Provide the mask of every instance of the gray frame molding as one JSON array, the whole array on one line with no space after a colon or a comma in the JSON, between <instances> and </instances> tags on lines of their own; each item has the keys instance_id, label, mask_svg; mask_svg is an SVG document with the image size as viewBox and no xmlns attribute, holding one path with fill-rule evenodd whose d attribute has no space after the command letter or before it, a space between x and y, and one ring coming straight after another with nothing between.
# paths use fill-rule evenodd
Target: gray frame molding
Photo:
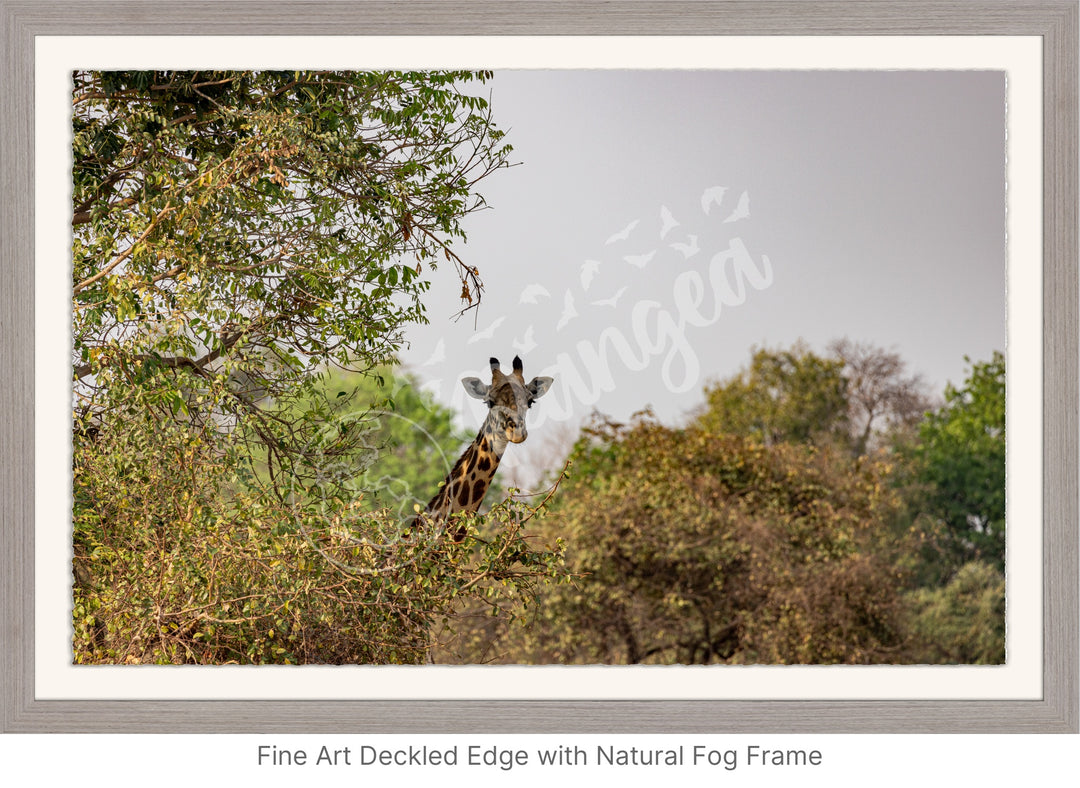
<instances>
[{"instance_id":1,"label":"gray frame molding","mask_svg":"<svg viewBox=\"0 0 1080 788\"><path fill-rule=\"evenodd\" d=\"M1077 215L1078 8L1076 0L840 2L817 0L579 0L414 0L408 1L262 0L138 2L121 0L0 0L3 58L0 101L0 453L2 464L0 513L0 730L7 732L382 732L651 732L998 732L1079 732L1078 721L1078 343ZM34 448L33 115L35 35L237 35L344 35L375 35L1041 35L1044 49L1044 505L1044 698L1036 701L339 701L37 701L34 692Z\"/></svg>"}]
</instances>

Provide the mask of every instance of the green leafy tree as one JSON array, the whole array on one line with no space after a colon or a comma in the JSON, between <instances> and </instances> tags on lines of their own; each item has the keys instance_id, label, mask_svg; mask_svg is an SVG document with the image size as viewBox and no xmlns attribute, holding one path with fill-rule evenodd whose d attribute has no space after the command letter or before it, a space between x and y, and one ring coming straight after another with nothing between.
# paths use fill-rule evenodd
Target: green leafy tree
<instances>
[{"instance_id":1,"label":"green leafy tree","mask_svg":"<svg viewBox=\"0 0 1080 788\"><path fill-rule=\"evenodd\" d=\"M950 385L946 388L944 406L929 414L920 426L918 444L911 449L916 465L915 475L922 511L944 527L944 544L952 563L955 567L974 559L986 560L1003 572L1005 553L1005 472L1006 468L1005 399L1005 358L996 351L990 361L971 364L970 373L961 388Z\"/></svg>"},{"instance_id":2,"label":"green leafy tree","mask_svg":"<svg viewBox=\"0 0 1080 788\"><path fill-rule=\"evenodd\" d=\"M974 561L963 565L945 586L938 588L922 588L912 594L914 619L913 629L921 654L920 661L931 663L976 664L1005 664L1005 576L986 562Z\"/></svg>"},{"instance_id":3,"label":"green leafy tree","mask_svg":"<svg viewBox=\"0 0 1080 788\"><path fill-rule=\"evenodd\" d=\"M478 273L455 256L452 243L463 237L461 219L484 204L474 185L506 162L508 151L484 101L461 90L460 84L488 76L464 72L77 72L74 77L73 206L74 373L79 416L104 421L136 392L143 406L174 414L213 413L218 419L257 422L266 445L287 445L295 431L281 428L258 402L298 396L327 362L368 368L386 361L399 346L402 326L425 319L420 297L430 284L423 271L441 261L454 263L468 301L479 296Z\"/></svg>"},{"instance_id":4,"label":"green leafy tree","mask_svg":"<svg viewBox=\"0 0 1080 788\"><path fill-rule=\"evenodd\" d=\"M412 517L415 504L423 507L436 491L464 446L473 436L454 426L454 413L421 389L415 375L388 367L381 367L371 373L360 373L341 370L330 371L317 387L318 395L336 403L342 422L354 419L363 434L360 443L368 452L359 456L361 463L355 482L358 491L363 493L362 507L366 512L388 507L403 518Z\"/></svg>"},{"instance_id":5,"label":"green leafy tree","mask_svg":"<svg viewBox=\"0 0 1080 788\"><path fill-rule=\"evenodd\" d=\"M768 445L783 442L820 443L842 439L846 436L848 404L846 393L847 382L843 374L843 361L817 355L801 342L786 350L756 349L748 367L731 378L706 388L706 403L696 422L704 429L751 437Z\"/></svg>"},{"instance_id":6,"label":"green leafy tree","mask_svg":"<svg viewBox=\"0 0 1080 788\"><path fill-rule=\"evenodd\" d=\"M430 651L439 624L463 598L522 592L537 576L558 574L558 552L530 552L520 528L532 510L509 502L499 511L497 539L447 544L440 530L405 532L397 513L364 505L355 478L370 454L368 429L318 382L336 365L366 371L388 361L400 345L402 327L425 319L422 297L439 262L453 267L469 305L479 300L480 275L455 255L464 217L485 205L476 185L505 163L509 152L485 102L465 87L488 77L484 72L77 72L73 79L73 287L75 659L85 662L418 662Z\"/></svg>"}]
</instances>

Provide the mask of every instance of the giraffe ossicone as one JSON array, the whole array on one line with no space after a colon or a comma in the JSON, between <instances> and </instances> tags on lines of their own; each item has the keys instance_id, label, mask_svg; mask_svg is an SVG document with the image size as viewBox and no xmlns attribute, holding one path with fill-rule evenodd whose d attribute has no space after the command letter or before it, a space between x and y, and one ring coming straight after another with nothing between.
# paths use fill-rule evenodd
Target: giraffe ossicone
<instances>
[{"instance_id":1,"label":"giraffe ossicone","mask_svg":"<svg viewBox=\"0 0 1080 788\"><path fill-rule=\"evenodd\" d=\"M463 378L462 383L468 395L486 402L489 411L475 439L457 461L439 489L424 510L425 516L433 522L445 522L449 516L459 512L474 512L479 509L504 452L510 443L521 443L527 439L526 414L533 403L548 391L553 381L552 377L535 377L526 384L523 374L523 365L520 357L514 356L511 374L504 374L496 357L490 359L491 383L487 384L475 377ZM454 539L461 542L466 531L462 526L455 532Z\"/></svg>"}]
</instances>

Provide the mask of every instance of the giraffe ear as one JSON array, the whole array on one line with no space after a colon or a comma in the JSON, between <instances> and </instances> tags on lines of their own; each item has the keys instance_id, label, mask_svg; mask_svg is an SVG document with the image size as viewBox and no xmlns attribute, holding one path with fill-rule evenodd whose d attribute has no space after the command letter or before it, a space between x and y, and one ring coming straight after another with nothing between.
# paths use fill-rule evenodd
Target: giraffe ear
<instances>
[{"instance_id":1,"label":"giraffe ear","mask_svg":"<svg viewBox=\"0 0 1080 788\"><path fill-rule=\"evenodd\" d=\"M553 382L553 378L549 377L536 377L526 386L534 400L542 396L546 393Z\"/></svg>"},{"instance_id":2,"label":"giraffe ear","mask_svg":"<svg viewBox=\"0 0 1080 788\"><path fill-rule=\"evenodd\" d=\"M490 387L482 382L479 378L472 377L462 379L463 387L470 396L482 400L486 400Z\"/></svg>"}]
</instances>

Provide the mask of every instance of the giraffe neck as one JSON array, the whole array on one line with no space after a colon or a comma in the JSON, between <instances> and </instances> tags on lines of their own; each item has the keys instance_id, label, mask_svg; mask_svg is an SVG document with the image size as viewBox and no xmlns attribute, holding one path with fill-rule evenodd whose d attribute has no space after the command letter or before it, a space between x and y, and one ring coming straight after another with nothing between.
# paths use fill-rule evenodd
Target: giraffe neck
<instances>
[{"instance_id":1,"label":"giraffe neck","mask_svg":"<svg viewBox=\"0 0 1080 788\"><path fill-rule=\"evenodd\" d=\"M438 517L444 517L457 512L477 512L508 443L506 436L493 429L492 420L490 416L485 421L476 438L456 462L439 490L426 507L427 512Z\"/></svg>"}]
</instances>

